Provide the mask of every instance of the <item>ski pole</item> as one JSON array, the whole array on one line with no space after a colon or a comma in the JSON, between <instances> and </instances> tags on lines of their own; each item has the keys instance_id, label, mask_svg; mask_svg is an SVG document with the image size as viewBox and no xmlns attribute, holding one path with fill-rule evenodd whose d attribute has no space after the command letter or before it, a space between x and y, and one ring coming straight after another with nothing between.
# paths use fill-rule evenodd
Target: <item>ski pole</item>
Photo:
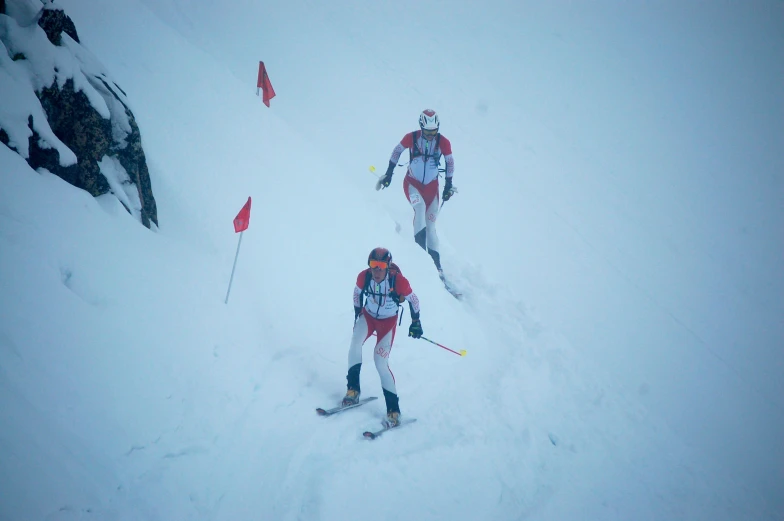
<instances>
[{"instance_id":1,"label":"ski pole","mask_svg":"<svg viewBox=\"0 0 784 521\"><path fill-rule=\"evenodd\" d=\"M375 166L371 165L368 170L377 180L375 187L376 191L378 191L385 187L382 185L382 181L385 177L385 175L377 175L376 172Z\"/></svg>"},{"instance_id":2,"label":"ski pole","mask_svg":"<svg viewBox=\"0 0 784 521\"><path fill-rule=\"evenodd\" d=\"M460 356L465 356L467 352L466 350L455 351L443 345L433 341L423 336L420 337L420 338L438 346L444 349Z\"/></svg>"}]
</instances>

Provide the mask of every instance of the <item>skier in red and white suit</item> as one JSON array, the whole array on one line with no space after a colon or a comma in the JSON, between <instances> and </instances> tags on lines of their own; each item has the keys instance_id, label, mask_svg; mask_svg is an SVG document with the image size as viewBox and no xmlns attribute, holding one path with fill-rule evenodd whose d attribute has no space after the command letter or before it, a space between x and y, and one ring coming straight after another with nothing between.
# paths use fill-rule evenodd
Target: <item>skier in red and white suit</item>
<instances>
[{"instance_id":1,"label":"skier in red and white suit","mask_svg":"<svg viewBox=\"0 0 784 521\"><path fill-rule=\"evenodd\" d=\"M394 376L389 368L388 361L395 335L399 302L409 301L412 320L409 330L409 337L420 338L423 333L419 317L419 299L412 290L409 282L392 262L392 255L385 247L372 250L368 258L368 268L359 273L353 293L355 320L348 356L347 393L343 400L343 406L358 403L360 392L360 372L362 361L362 346L374 331L377 337L374 353L374 362L380 377L387 408L387 423L393 426L398 424L400 414L399 403ZM367 297L363 305L362 300L363 296Z\"/></svg>"},{"instance_id":2,"label":"skier in red and white suit","mask_svg":"<svg viewBox=\"0 0 784 521\"><path fill-rule=\"evenodd\" d=\"M394 169L404 149L410 150L410 160L403 186L405 194L414 211L413 225L415 241L430 254L443 281L443 273L440 260L439 245L435 225L439 210L439 202L438 165L442 154L446 163L444 187L442 197L445 202L455 193L452 183L454 164L450 140L439 134L440 121L434 110L426 109L419 116L420 131L406 134L392 152L386 174L380 178L377 188L387 188L391 181Z\"/></svg>"}]
</instances>

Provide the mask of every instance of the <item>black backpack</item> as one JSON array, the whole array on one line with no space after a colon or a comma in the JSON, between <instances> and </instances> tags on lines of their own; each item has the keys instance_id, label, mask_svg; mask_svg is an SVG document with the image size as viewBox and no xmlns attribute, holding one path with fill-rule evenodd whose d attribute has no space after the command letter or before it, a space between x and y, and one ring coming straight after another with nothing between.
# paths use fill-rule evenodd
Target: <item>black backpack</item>
<instances>
[{"instance_id":1,"label":"black backpack","mask_svg":"<svg viewBox=\"0 0 784 521\"><path fill-rule=\"evenodd\" d=\"M389 275L389 285L391 289L389 296L398 306L398 312L405 301L405 297L400 296L395 289L396 275L401 274L400 268L394 263L390 263L388 277ZM366 273L365 280L360 298L360 309L364 308L364 296L367 294L374 294L369 290L370 286L370 282L372 278L370 269L366 269ZM418 314L414 313L413 305L409 302L412 318L418 318ZM405 312L405 307L403 307L403 313L400 313L400 320L398 324L399 326L402 322L403 316Z\"/></svg>"},{"instance_id":2,"label":"black backpack","mask_svg":"<svg viewBox=\"0 0 784 521\"><path fill-rule=\"evenodd\" d=\"M412 141L412 148L409 149L410 155L409 162L413 161L413 159L420 156L424 156L425 164L431 158L436 158L436 154L425 154L419 149L418 144L417 133L422 131L414 131L411 133ZM440 149L440 141L441 135L439 132L436 136L435 146L432 152L438 151L438 159L437 163L439 172L446 171L441 169L441 158L443 155Z\"/></svg>"},{"instance_id":3,"label":"black backpack","mask_svg":"<svg viewBox=\"0 0 784 521\"><path fill-rule=\"evenodd\" d=\"M395 283L396 281L396 276L401 273L399 267L393 262L391 262L388 270L389 284L391 290L389 296L398 306L406 299L400 296L396 291ZM366 270L365 280L360 297L360 308L364 307L364 296L367 295L374 294L369 290L372 277L370 269Z\"/></svg>"}]
</instances>

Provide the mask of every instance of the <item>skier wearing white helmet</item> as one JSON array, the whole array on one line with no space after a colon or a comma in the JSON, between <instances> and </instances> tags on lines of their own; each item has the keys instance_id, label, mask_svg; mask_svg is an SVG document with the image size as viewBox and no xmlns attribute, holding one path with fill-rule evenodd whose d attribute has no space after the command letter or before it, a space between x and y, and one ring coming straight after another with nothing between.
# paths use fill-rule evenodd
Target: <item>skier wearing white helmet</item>
<instances>
[{"instance_id":1,"label":"skier wearing white helmet","mask_svg":"<svg viewBox=\"0 0 784 521\"><path fill-rule=\"evenodd\" d=\"M404 192L415 213L413 222L415 241L430 254L439 273L439 277L444 280L440 259L439 246L435 225L439 210L439 185L438 181L440 158L443 154L446 163L445 174L445 182L442 194L443 201L447 201L456 191L452 184L454 165L451 144L447 138L439 133L440 121L435 111L426 108L419 116L420 130L406 134L393 150L386 173L378 180L377 189L388 187L401 154L407 148L410 153L410 159L403 185Z\"/></svg>"}]
</instances>

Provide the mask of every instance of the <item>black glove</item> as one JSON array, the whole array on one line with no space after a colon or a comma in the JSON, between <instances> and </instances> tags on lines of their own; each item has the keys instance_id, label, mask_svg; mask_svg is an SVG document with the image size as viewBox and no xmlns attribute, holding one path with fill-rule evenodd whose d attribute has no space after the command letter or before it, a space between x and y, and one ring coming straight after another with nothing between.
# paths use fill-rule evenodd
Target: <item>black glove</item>
<instances>
[{"instance_id":1,"label":"black glove","mask_svg":"<svg viewBox=\"0 0 784 521\"><path fill-rule=\"evenodd\" d=\"M445 183L443 191L442 196L443 201L447 201L450 199L454 192L452 185L452 181L451 177L445 177Z\"/></svg>"},{"instance_id":2,"label":"black glove","mask_svg":"<svg viewBox=\"0 0 784 521\"><path fill-rule=\"evenodd\" d=\"M379 184L382 188L385 188L389 186L391 182L393 173L388 173L390 174L386 174L380 179Z\"/></svg>"},{"instance_id":3,"label":"black glove","mask_svg":"<svg viewBox=\"0 0 784 521\"><path fill-rule=\"evenodd\" d=\"M386 172L379 181L379 185L384 188L388 187L390 185L396 164L396 163L390 161Z\"/></svg>"},{"instance_id":4,"label":"black glove","mask_svg":"<svg viewBox=\"0 0 784 521\"><path fill-rule=\"evenodd\" d=\"M354 306L355 318L355 322L361 313L362 309L361 307Z\"/></svg>"},{"instance_id":5,"label":"black glove","mask_svg":"<svg viewBox=\"0 0 784 521\"><path fill-rule=\"evenodd\" d=\"M409 336L416 339L420 338L423 334L423 330L419 319L412 320L409 329Z\"/></svg>"}]
</instances>

